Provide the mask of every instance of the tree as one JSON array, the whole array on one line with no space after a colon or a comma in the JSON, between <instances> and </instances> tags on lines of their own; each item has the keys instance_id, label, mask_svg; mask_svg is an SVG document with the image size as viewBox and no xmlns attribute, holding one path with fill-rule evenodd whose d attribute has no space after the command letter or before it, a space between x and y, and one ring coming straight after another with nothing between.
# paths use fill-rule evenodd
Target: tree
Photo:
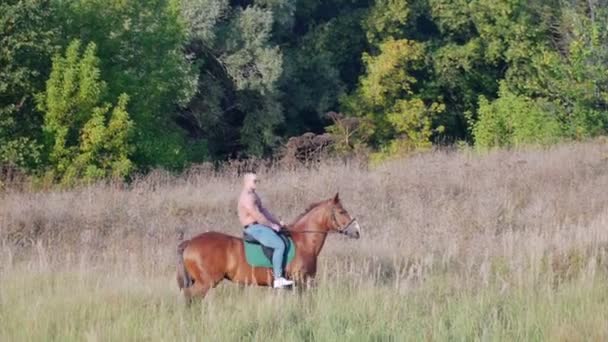
<instances>
[{"instance_id":1,"label":"tree","mask_svg":"<svg viewBox=\"0 0 608 342\"><path fill-rule=\"evenodd\" d=\"M281 130L288 135L299 135L305 132L322 132L325 125L331 122L325 117L326 112L339 110L339 99L355 88L363 66L360 56L367 46L362 22L366 13L365 8L370 4L366 1L356 1L334 0L329 1L307 0L300 0L296 7L294 29L279 37L284 53L284 71L280 80L281 100L285 113L286 121Z\"/></svg>"},{"instance_id":2,"label":"tree","mask_svg":"<svg viewBox=\"0 0 608 342\"><path fill-rule=\"evenodd\" d=\"M50 167L49 175L65 184L70 184L80 180L95 180L110 176L121 179L130 172L133 166L129 158L132 148L128 140L132 129L132 123L126 110L128 99L127 94L121 94L113 110L109 103L103 101L107 93L106 83L100 80L99 60L96 55L96 44L89 43L84 52L80 54L81 41L75 40L66 48L65 57L57 55L53 58L52 71L46 86L46 90L38 99L39 108L44 114L44 124L43 129L46 136Z\"/></svg>"},{"instance_id":3,"label":"tree","mask_svg":"<svg viewBox=\"0 0 608 342\"><path fill-rule=\"evenodd\" d=\"M479 102L479 118L474 125L473 132L477 146L482 148L525 145L530 144L547 144L557 142L563 135L560 125L555 114L556 108L548 101L541 99L534 100L526 97L516 95L508 90L504 82L500 87L499 98L491 102L481 95Z\"/></svg>"},{"instance_id":4,"label":"tree","mask_svg":"<svg viewBox=\"0 0 608 342\"><path fill-rule=\"evenodd\" d=\"M499 146L525 143L554 142L560 137L579 139L605 133L608 126L608 77L604 71L608 65L608 50L605 46L608 36L608 31L604 24L608 18L607 8L590 2L583 6L560 2L549 8L545 5L540 6L533 3L524 6L520 4L519 16L521 20L512 23L508 29L502 29L500 35L509 42L504 54L508 66L498 99L491 101L480 99L480 117L474 128L477 145L483 146Z\"/></svg>"},{"instance_id":5,"label":"tree","mask_svg":"<svg viewBox=\"0 0 608 342\"><path fill-rule=\"evenodd\" d=\"M418 79L413 74L422 70L425 66L424 56L426 51L424 44L415 41L404 39L395 40L389 39L379 45L380 53L376 56L365 54L363 58L366 65L366 75L360 79L360 86L356 93L348 98L344 104L349 111L357 116L367 117L374 124L374 140L389 154L396 154L430 146L430 140L433 133L432 120L436 115L444 110L444 105L440 102L424 99L417 90Z\"/></svg>"},{"instance_id":6,"label":"tree","mask_svg":"<svg viewBox=\"0 0 608 342\"><path fill-rule=\"evenodd\" d=\"M48 21L53 14L49 1L39 0L32 0L22 1L8 0L0 3L0 162L0 166L16 167L28 171L36 169L42 161L40 142L42 115L36 108L34 95L44 89L44 83L50 71L51 57L56 50L54 42L56 30L48 25Z\"/></svg>"},{"instance_id":7,"label":"tree","mask_svg":"<svg viewBox=\"0 0 608 342\"><path fill-rule=\"evenodd\" d=\"M284 120L277 87L277 81L282 72L283 59L281 50L272 41L272 32L274 24L287 25L289 12L274 13L272 9L289 8L289 1L270 1L229 3L221 0L200 0L182 3L182 13L185 18L189 32L188 52L198 67L198 91L181 113L180 123L199 139L208 139L211 152L217 157L234 156L236 151L245 152L251 155L261 155L269 152L277 143L276 127Z\"/></svg>"},{"instance_id":8,"label":"tree","mask_svg":"<svg viewBox=\"0 0 608 342\"><path fill-rule=\"evenodd\" d=\"M219 0L197 0L182 3L182 12L190 30L188 49L199 67L199 91L183 113L182 121L194 135L208 138L210 147L216 157L272 153L283 135L298 135L307 131L320 132L328 121L323 115L327 111L339 107L338 98L355 86L362 64L359 57L366 43L361 23L367 1L334 0L330 1L306 0L269 0L231 2Z\"/></svg>"},{"instance_id":9,"label":"tree","mask_svg":"<svg viewBox=\"0 0 608 342\"><path fill-rule=\"evenodd\" d=\"M566 4L560 8L559 16L554 19L559 23L559 35L554 46L543 46L534 54L531 61L525 68L529 76L518 74L510 78L511 87L520 93L552 103L559 111L555 112L555 117L560 123L565 136L578 139L594 136L605 133L608 127L608 76L605 71L608 66L608 49L606 45L608 33L605 23L608 18L608 9L605 7L579 8Z\"/></svg>"},{"instance_id":10,"label":"tree","mask_svg":"<svg viewBox=\"0 0 608 342\"><path fill-rule=\"evenodd\" d=\"M194 94L199 79L183 51L187 38L187 29L181 17L180 1L172 0L119 1L93 0L77 0L73 1L56 1L57 12L56 25L62 28L64 45L76 38L82 41L93 41L98 47L98 55L100 62L101 78L107 81L107 93L109 98L117 98L123 93L129 94L129 111L134 124L132 137L135 150L132 156L133 163L143 170L154 167L181 168L192 158L186 132L177 125L178 108L188 103ZM197 148L198 153L206 153Z\"/></svg>"}]
</instances>

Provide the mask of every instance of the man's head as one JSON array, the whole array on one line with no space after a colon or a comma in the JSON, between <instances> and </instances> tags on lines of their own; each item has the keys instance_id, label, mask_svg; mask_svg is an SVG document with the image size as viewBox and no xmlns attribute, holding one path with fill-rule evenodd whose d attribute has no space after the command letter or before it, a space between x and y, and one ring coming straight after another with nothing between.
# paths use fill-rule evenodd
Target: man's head
<instances>
[{"instance_id":1,"label":"man's head","mask_svg":"<svg viewBox=\"0 0 608 342\"><path fill-rule=\"evenodd\" d=\"M245 189L250 190L255 190L258 181L257 179L257 175L254 173L246 173L244 177L244 185Z\"/></svg>"}]
</instances>

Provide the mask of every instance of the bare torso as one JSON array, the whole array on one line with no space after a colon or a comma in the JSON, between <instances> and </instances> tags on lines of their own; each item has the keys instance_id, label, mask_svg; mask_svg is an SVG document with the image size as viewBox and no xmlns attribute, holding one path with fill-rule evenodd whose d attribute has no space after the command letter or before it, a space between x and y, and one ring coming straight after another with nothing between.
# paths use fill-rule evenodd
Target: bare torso
<instances>
[{"instance_id":1,"label":"bare torso","mask_svg":"<svg viewBox=\"0 0 608 342\"><path fill-rule=\"evenodd\" d=\"M237 210L240 223L244 226L251 224L258 219L251 213L249 208L256 207L259 200L258 196L252 191L247 189L242 191L239 198Z\"/></svg>"},{"instance_id":2,"label":"bare torso","mask_svg":"<svg viewBox=\"0 0 608 342\"><path fill-rule=\"evenodd\" d=\"M255 190L245 188L241 193L239 199L237 209L239 221L244 226L246 226L256 222L267 226L276 229L280 228L280 224L269 212L262 204L260 199Z\"/></svg>"}]
</instances>

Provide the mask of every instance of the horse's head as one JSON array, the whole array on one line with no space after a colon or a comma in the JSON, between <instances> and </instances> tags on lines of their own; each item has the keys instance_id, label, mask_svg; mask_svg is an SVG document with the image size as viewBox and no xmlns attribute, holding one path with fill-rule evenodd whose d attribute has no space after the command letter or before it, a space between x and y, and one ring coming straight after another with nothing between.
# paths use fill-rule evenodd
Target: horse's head
<instances>
[{"instance_id":1,"label":"horse's head","mask_svg":"<svg viewBox=\"0 0 608 342\"><path fill-rule=\"evenodd\" d=\"M338 192L331 200L328 201L330 207L330 211L328 223L328 229L345 235L351 238L358 239L360 236L360 227L355 217L354 219L343 206L340 200Z\"/></svg>"}]
</instances>

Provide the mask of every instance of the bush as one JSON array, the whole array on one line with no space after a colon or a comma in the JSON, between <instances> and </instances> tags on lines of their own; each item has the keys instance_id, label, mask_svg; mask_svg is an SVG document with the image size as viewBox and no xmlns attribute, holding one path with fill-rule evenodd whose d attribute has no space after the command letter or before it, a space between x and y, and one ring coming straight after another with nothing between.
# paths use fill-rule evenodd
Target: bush
<instances>
[{"instance_id":1,"label":"bush","mask_svg":"<svg viewBox=\"0 0 608 342\"><path fill-rule=\"evenodd\" d=\"M52 71L46 87L46 92L39 97L39 108L44 114L44 130L46 137L46 143L49 155L47 176L60 180L63 184L69 184L79 180L93 181L106 177L121 178L127 175L132 169L132 164L129 158L132 149L129 143L129 136L133 125L126 110L129 97L125 94L120 95L114 108L108 103L103 101L106 90L106 83L100 80L99 60L96 56L96 45L90 42L80 57L80 41L74 40L67 49L64 57L57 55L53 60Z\"/></svg>"},{"instance_id":2,"label":"bush","mask_svg":"<svg viewBox=\"0 0 608 342\"><path fill-rule=\"evenodd\" d=\"M493 101L489 101L482 95L479 100L479 117L473 128L473 133L476 145L483 148L506 146L515 146L531 144L549 144L555 142L564 135L555 114L559 109L551 103L543 99L533 99L513 94L502 84L499 93L499 98Z\"/></svg>"}]
</instances>

